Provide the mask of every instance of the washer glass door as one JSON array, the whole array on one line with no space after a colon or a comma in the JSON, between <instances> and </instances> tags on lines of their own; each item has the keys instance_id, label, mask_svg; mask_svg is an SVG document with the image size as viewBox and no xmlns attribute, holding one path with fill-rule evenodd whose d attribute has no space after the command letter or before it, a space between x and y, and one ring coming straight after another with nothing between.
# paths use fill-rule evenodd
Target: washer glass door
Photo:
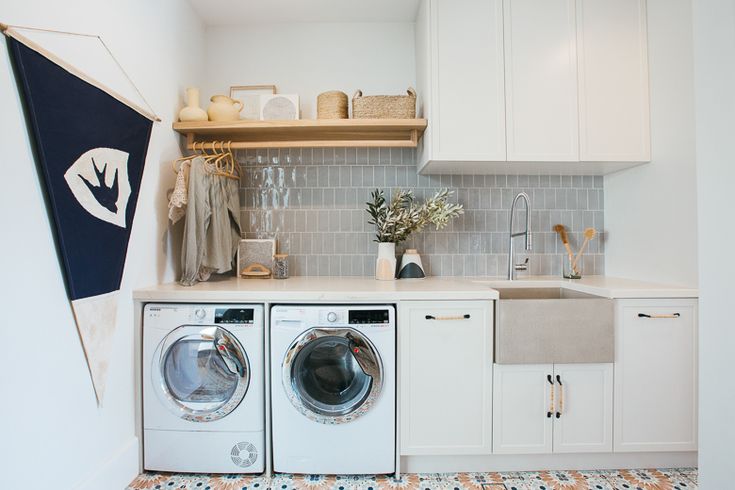
<instances>
[{"instance_id":1,"label":"washer glass door","mask_svg":"<svg viewBox=\"0 0 735 490\"><path fill-rule=\"evenodd\" d=\"M187 421L206 422L220 419L232 412L239 404L247 392L250 376L250 367L246 353L235 337L228 331L220 327L206 327L182 326L172 331L159 345L153 360L158 363L159 369L153 369L154 379L154 386L159 388L162 401L176 414Z\"/></svg>"},{"instance_id":2,"label":"washer glass door","mask_svg":"<svg viewBox=\"0 0 735 490\"><path fill-rule=\"evenodd\" d=\"M379 354L370 341L358 331L350 328L311 328L295 340L289 348L283 363L283 377L284 387L291 402L301 413L318 422L330 424L346 422L365 414L379 396L382 386L382 367Z\"/></svg>"}]
</instances>

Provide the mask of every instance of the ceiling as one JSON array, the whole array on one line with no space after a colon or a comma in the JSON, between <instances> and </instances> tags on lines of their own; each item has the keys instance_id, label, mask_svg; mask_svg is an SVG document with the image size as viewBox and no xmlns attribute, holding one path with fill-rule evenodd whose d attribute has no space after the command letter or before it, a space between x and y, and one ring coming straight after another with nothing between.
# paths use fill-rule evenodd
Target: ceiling
<instances>
[{"instance_id":1,"label":"ceiling","mask_svg":"<svg viewBox=\"0 0 735 490\"><path fill-rule=\"evenodd\" d=\"M286 23L303 22L411 22L415 20L420 0L188 0L206 25L234 25L282 22Z\"/></svg>"}]
</instances>

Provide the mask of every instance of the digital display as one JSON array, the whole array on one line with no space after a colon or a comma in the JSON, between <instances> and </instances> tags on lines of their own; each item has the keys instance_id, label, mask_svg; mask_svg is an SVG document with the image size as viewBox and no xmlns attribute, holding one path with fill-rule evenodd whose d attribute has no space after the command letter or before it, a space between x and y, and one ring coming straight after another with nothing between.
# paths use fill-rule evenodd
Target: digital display
<instances>
[{"instance_id":1,"label":"digital display","mask_svg":"<svg viewBox=\"0 0 735 490\"><path fill-rule=\"evenodd\" d=\"M252 324L254 320L254 309L242 308L219 309L219 308L215 310L215 318L214 320L215 324Z\"/></svg>"},{"instance_id":2,"label":"digital display","mask_svg":"<svg viewBox=\"0 0 735 490\"><path fill-rule=\"evenodd\" d=\"M389 323L389 310L383 309L378 310L349 310L349 324L385 324Z\"/></svg>"}]
</instances>

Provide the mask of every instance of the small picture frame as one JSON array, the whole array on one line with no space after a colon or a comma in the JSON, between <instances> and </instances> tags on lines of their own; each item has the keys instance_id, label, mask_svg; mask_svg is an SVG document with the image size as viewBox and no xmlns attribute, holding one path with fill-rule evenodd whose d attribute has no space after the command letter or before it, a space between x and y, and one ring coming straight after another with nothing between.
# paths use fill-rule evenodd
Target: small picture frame
<instances>
[{"instance_id":1,"label":"small picture frame","mask_svg":"<svg viewBox=\"0 0 735 490\"><path fill-rule=\"evenodd\" d=\"M230 87L230 97L243 103L243 109L241 113L241 119L252 120L259 120L261 112L260 100L262 95L271 95L276 94L276 85L252 85L248 86L234 86Z\"/></svg>"},{"instance_id":2,"label":"small picture frame","mask_svg":"<svg viewBox=\"0 0 735 490\"><path fill-rule=\"evenodd\" d=\"M247 278L270 278L272 275L274 258L276 251L276 239L241 239L239 243L238 250L237 264L238 264L237 272L240 277Z\"/></svg>"},{"instance_id":3,"label":"small picture frame","mask_svg":"<svg viewBox=\"0 0 735 490\"><path fill-rule=\"evenodd\" d=\"M260 116L261 120L296 120L300 119L300 115L299 96L295 94L273 94L269 95L262 95L260 98L260 108L261 112Z\"/></svg>"}]
</instances>

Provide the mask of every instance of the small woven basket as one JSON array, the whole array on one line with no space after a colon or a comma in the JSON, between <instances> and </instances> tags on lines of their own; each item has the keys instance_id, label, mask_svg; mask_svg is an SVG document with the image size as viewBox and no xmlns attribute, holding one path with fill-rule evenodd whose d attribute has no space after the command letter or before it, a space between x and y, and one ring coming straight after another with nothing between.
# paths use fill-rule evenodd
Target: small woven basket
<instances>
[{"instance_id":1,"label":"small woven basket","mask_svg":"<svg viewBox=\"0 0 735 490\"><path fill-rule=\"evenodd\" d=\"M408 95L394 96L379 95L377 96L363 96L361 90L358 90L353 97L352 102L352 117L355 119L412 119L416 117L416 93L414 89L409 87L407 91Z\"/></svg>"},{"instance_id":2,"label":"small woven basket","mask_svg":"<svg viewBox=\"0 0 735 490\"><path fill-rule=\"evenodd\" d=\"M348 96L344 92L338 91L330 91L317 95L317 119L348 119Z\"/></svg>"}]
</instances>

